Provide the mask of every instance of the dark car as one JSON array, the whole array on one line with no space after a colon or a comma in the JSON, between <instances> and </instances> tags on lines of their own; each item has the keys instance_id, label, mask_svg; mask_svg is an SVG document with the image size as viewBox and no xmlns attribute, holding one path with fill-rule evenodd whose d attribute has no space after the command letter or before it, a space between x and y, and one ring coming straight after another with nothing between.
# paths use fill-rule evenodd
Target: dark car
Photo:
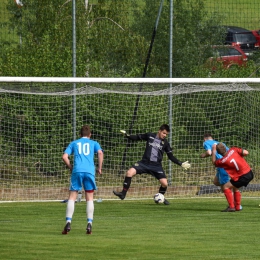
<instances>
[{"instance_id":1,"label":"dark car","mask_svg":"<svg viewBox=\"0 0 260 260\"><path fill-rule=\"evenodd\" d=\"M240 27L232 26L224 26L224 27L226 30L224 44L226 44L234 46L238 46L244 51L247 56L252 54L255 51L259 49L259 47L257 47L257 42L256 38L252 32L252 31Z\"/></svg>"}]
</instances>

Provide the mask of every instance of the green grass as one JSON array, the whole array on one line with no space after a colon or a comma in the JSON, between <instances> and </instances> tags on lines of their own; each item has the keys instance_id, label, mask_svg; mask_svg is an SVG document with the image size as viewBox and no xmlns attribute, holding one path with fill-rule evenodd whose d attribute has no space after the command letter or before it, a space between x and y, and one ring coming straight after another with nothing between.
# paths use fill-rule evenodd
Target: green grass
<instances>
[{"instance_id":1,"label":"green grass","mask_svg":"<svg viewBox=\"0 0 260 260\"><path fill-rule=\"evenodd\" d=\"M260 5L260 0L220 0L216 1L210 0L206 0L205 3L206 10L209 12L216 12L224 16L223 25L234 25L242 27L251 30L260 29L260 11L259 13Z\"/></svg>"},{"instance_id":2,"label":"green grass","mask_svg":"<svg viewBox=\"0 0 260 260\"><path fill-rule=\"evenodd\" d=\"M173 259L259 259L260 255L259 240L259 217L260 209L258 199L243 199L243 211L233 213L223 213L219 211L227 206L224 197L220 199L180 199L170 200L171 206L157 205L151 200L137 201L128 200L122 201L104 201L100 203L95 203L95 212L92 235L85 235L86 222L84 202L76 204L76 209L73 220L71 233L62 236L61 232L65 224L65 216L66 204L55 202L29 203L0 203L0 216L1 230L0 243L1 247L0 254L0 259L85 259L105 260L112 259L138 259L142 260Z\"/></svg>"},{"instance_id":3,"label":"green grass","mask_svg":"<svg viewBox=\"0 0 260 260\"><path fill-rule=\"evenodd\" d=\"M19 38L16 32L14 31L10 31L8 27L7 26L3 26L3 28L1 24L0 36L0 40L5 41L13 41L17 43L19 40ZM8 2L12 1L11 0L0 0L0 23L5 23L9 21L10 17L10 15L6 7ZM14 0L13 3L14 7L15 5Z\"/></svg>"}]
</instances>

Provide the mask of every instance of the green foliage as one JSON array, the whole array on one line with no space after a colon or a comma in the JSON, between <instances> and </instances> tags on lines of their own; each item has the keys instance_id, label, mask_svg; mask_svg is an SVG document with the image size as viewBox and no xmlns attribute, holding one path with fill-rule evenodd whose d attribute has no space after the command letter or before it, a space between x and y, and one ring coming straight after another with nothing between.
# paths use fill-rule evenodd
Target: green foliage
<instances>
[{"instance_id":1,"label":"green foliage","mask_svg":"<svg viewBox=\"0 0 260 260\"><path fill-rule=\"evenodd\" d=\"M8 9L12 15L9 26L21 36L21 42L17 45L4 45L4 50L0 60L1 68L0 75L9 76L40 76L45 77L60 76L67 77L72 76L72 12L71 3L59 0L51 1L35 1L27 0L23 8L17 9L18 8L9 2ZM77 2L76 23L76 69L78 77L90 76L94 77L127 76L136 77L142 69L142 60L137 61L143 51L144 45L142 38L130 32L128 24L128 15L125 11L130 9L130 3L125 1L118 3L114 1L99 1L97 5L90 4L85 8L83 1ZM121 15L123 10L126 16Z\"/></svg>"},{"instance_id":2,"label":"green foliage","mask_svg":"<svg viewBox=\"0 0 260 260\"><path fill-rule=\"evenodd\" d=\"M159 1L146 0L142 1L112 1L100 0L85 6L83 1L77 1L76 24L77 54L76 69L78 77L138 77L142 76L154 26L158 13ZM13 40L1 41L0 68L0 76L40 76L45 77L60 76L67 77L72 76L72 10L70 1L56 0L24 0L24 7L19 9L10 0L7 5L10 16L9 22L4 21L3 27L16 32L21 41L15 44ZM33 164L40 161L49 167L48 171L55 172L62 164L60 156L73 135L73 111L71 98L31 95L28 99L17 95L1 95L0 103L1 123L5 128L1 129L0 144L7 152L6 158L16 157L18 162L24 162L30 172ZM212 44L218 44L223 34L219 26L223 18L221 14L212 13L205 9L205 0L174 0L173 39L173 77L259 77L259 52L251 57L246 67L225 69L218 63L214 72L205 65ZM115 156L112 144L117 143L118 136L114 135L108 142L107 137L123 129L139 133L158 129L148 129L149 125L154 127L154 120L166 118L168 110L167 97L154 97L152 106L147 106L148 99L143 95L140 99L137 115L131 128L131 122L137 96L114 94L103 94L87 97L77 97L77 107L76 122L80 127L83 121L94 127L94 137L102 143L106 142L108 151L105 163L112 161L119 165L121 158ZM226 126L220 119L226 117L223 110L216 115L203 106L198 107L196 101L204 98L203 94L193 95L189 94L175 97L172 110L175 133L173 140L174 145L185 152L199 148L198 143L206 125L217 138L224 132L232 137L227 142L238 145L248 144L257 151L258 147L257 140L258 125L248 124L249 106L243 110L243 117L239 118L236 109L239 102L229 103L227 106L232 116L231 120L232 125ZM165 1L160 19L148 69L147 77L168 77L169 50L169 1ZM142 144L136 144L130 148L136 151L128 161L134 161L140 158L142 151ZM213 94L207 102L226 102ZM123 155L126 143L121 143L116 152ZM248 102L257 107L258 99L251 100L248 93ZM118 120L116 111L124 111L124 116ZM51 146L53 155L49 161L47 151ZM13 164L6 166L13 174ZM57 134L56 130L63 128L63 134ZM97 103L103 105L93 111ZM41 90L48 90L48 86L42 86ZM36 104L32 109L27 103ZM146 115L151 116L143 122ZM153 105L153 112L148 111ZM257 113L255 121L259 122ZM64 99L68 103L64 107ZM244 97L240 95L242 103ZM201 123L196 128L197 122Z\"/></svg>"},{"instance_id":3,"label":"green foliage","mask_svg":"<svg viewBox=\"0 0 260 260\"><path fill-rule=\"evenodd\" d=\"M93 77L142 77L153 32L159 9L159 1L144 0L140 1L135 0L127 1L110 1L100 0L98 1L89 1L86 8L84 1L76 1L76 73L78 77L88 76ZM72 1L26 0L23 7L19 9L11 0L7 4L7 9L9 13L9 21L2 19L2 27L17 34L17 38L1 39L0 76L40 76L45 77L60 76L67 77L72 76ZM173 20L173 77L208 77L209 71L204 70L200 71L208 57L209 45L221 43L223 32L219 27L224 18L224 14L215 9L210 9L204 0L174 0ZM169 77L169 0L164 2L149 63L147 77ZM234 77L238 74L247 76L253 71L247 67L241 74L238 69L236 73L219 70L215 77Z\"/></svg>"},{"instance_id":4,"label":"green foliage","mask_svg":"<svg viewBox=\"0 0 260 260\"><path fill-rule=\"evenodd\" d=\"M15 13L14 17L10 20L10 26L17 31L21 38L20 42L17 46L13 45L6 46L5 50L2 54L1 75L10 76L72 76L72 42L72 37L71 6L63 5L63 1L31 1L29 0L25 2L23 7L17 10L17 7L10 3L8 5L10 12ZM79 50L78 66L79 70L86 67L85 61L86 51ZM82 65L82 61L81 54L84 60L84 65ZM18 17L17 12L21 13Z\"/></svg>"},{"instance_id":5,"label":"green foliage","mask_svg":"<svg viewBox=\"0 0 260 260\"><path fill-rule=\"evenodd\" d=\"M68 144L73 138L73 96L18 94L7 93L1 94L0 105L1 123L2 127L0 143L3 151L6 151L3 159L7 162L4 167L10 169L9 174L13 174L13 166L11 162L14 161L26 168L26 172L35 173L35 165L38 161L45 167L45 171L55 175L63 175L65 168L61 159L61 155ZM258 126L260 122L258 110L259 96L257 91L228 91L224 92L218 91L205 91L194 93L184 93L172 96L172 105L171 118L173 126L172 142L178 153L177 158L182 161L187 159L189 153L189 159L196 160L196 150L200 150L202 137L205 131L210 131L217 140L223 140L229 145L235 145L245 147L250 150L259 151L258 134ZM126 140L122 138L118 130L123 129L130 133L156 132L161 123L169 122L169 95L139 96L130 94L111 93L76 95L76 123L78 130L85 122L93 128L93 139L98 140L102 146L106 155L104 163L104 167L108 172L115 173L121 165L122 157L126 148ZM131 165L142 157L144 142L134 142L127 151L127 165ZM137 112L134 116L137 97L139 99ZM253 164L259 165L257 158ZM254 115L254 120L248 119Z\"/></svg>"},{"instance_id":6,"label":"green foliage","mask_svg":"<svg viewBox=\"0 0 260 260\"><path fill-rule=\"evenodd\" d=\"M90 14L90 24L88 32L88 39L86 47L88 48L88 60L89 64L87 67L89 76L116 77L133 77L140 76L141 74L143 63L143 53L146 47L142 37L133 33L129 26L129 22L130 16L128 10L131 10L131 1L122 1L118 2L112 1L105 1L101 0Z\"/></svg>"},{"instance_id":7,"label":"green foliage","mask_svg":"<svg viewBox=\"0 0 260 260\"><path fill-rule=\"evenodd\" d=\"M174 77L194 77L194 69L205 63L206 59L208 58L206 49L211 45L220 43L222 40L223 31L214 29L212 28L218 28L222 16L215 14L210 14L204 9L204 0L189 0L181 1L177 0L174 1L173 40L173 73ZM153 54L151 58L149 73L149 77L154 77L158 76L163 77L168 77L169 49L169 14L169 1L167 1L163 8L163 12L160 19L153 50ZM151 35L157 15L158 3L145 0L146 5L144 10L137 10L134 28L149 41L151 40ZM150 25L151 31L147 30L147 25ZM155 18L151 20L151 14Z\"/></svg>"}]
</instances>

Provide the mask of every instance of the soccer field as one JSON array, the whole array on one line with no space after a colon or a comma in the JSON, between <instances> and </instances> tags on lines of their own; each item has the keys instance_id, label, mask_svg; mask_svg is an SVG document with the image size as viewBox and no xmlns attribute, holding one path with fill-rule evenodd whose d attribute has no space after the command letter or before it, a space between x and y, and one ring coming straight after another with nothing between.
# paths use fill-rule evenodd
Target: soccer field
<instances>
[{"instance_id":1,"label":"soccer field","mask_svg":"<svg viewBox=\"0 0 260 260\"><path fill-rule=\"evenodd\" d=\"M155 204L152 200L136 200L114 201L104 200L100 203L95 202L95 211L92 235L86 235L85 202L77 203L72 225L72 231L67 235L61 235L65 222L65 216L66 204L58 202L24 203L0 203L1 241L0 259L35 259L90 259L97 260L120 259L132 259L148 260L162 259L260 259L259 236L259 220L260 208L258 199L242 199L243 211L231 213L219 212L227 206L223 197L214 199L172 199L169 206Z\"/></svg>"}]
</instances>

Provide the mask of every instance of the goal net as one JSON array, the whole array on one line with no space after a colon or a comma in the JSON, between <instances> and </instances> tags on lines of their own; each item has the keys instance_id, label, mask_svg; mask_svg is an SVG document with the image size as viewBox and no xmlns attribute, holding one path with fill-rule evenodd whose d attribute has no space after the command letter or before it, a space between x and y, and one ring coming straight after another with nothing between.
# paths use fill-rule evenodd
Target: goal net
<instances>
[{"instance_id":1,"label":"goal net","mask_svg":"<svg viewBox=\"0 0 260 260\"><path fill-rule=\"evenodd\" d=\"M203 151L203 134L210 131L215 140L223 141L229 146L240 146L248 150L250 154L246 159L252 167L255 177L248 187L241 190L244 196L259 196L260 190L259 174L260 166L260 91L260 83L217 83L193 83L196 79L181 83L157 79L137 82L133 80L100 80L82 79L78 83L75 79L69 78L62 81L58 78L38 78L24 78L22 82L16 78L12 80L1 78L0 91L0 201L36 200L65 200L68 195L70 173L61 159L65 148L74 139L79 137L78 132L82 125L89 124L92 129L92 138L100 143L104 151L104 161L103 174L96 177L98 189L95 193L95 198L114 199L113 190L121 191L126 170L133 164L142 158L146 142L130 142L121 135L120 128L132 134L156 132L162 124L167 123L172 128L168 138L173 149L173 154L181 161L189 161L192 167L186 171L169 161L165 155L163 164L169 183L167 198L180 197L219 196L220 189L212 184L216 172L209 158L201 159L200 155ZM127 198L152 198L159 188L159 181L147 174L134 176Z\"/></svg>"}]
</instances>

